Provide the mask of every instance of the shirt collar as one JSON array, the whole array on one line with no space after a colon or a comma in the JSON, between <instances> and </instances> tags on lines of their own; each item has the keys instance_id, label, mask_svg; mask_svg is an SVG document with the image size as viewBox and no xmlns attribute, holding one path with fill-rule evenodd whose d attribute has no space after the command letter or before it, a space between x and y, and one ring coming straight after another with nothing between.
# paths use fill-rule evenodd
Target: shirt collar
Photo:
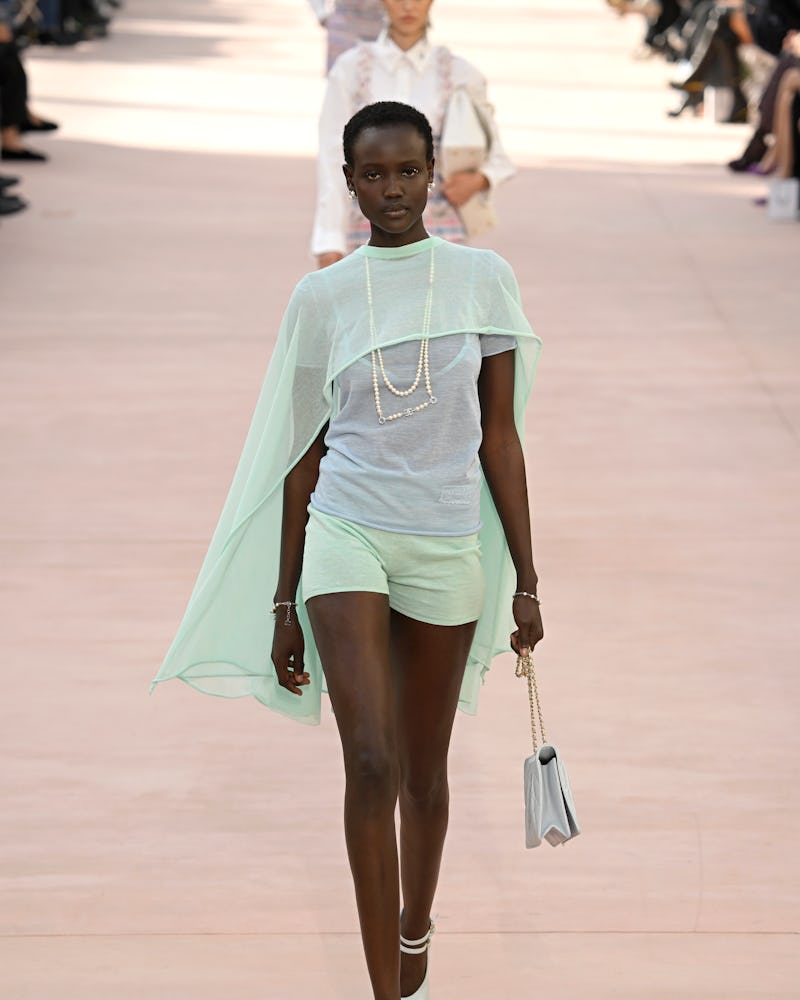
<instances>
[{"instance_id":1,"label":"shirt collar","mask_svg":"<svg viewBox=\"0 0 800 1000\"><path fill-rule=\"evenodd\" d=\"M377 45L381 60L386 68L391 72L398 70L404 64L409 66L420 75L424 72L430 57L432 46L425 35L416 44L406 51L402 50L389 36L388 29L384 27L377 40Z\"/></svg>"}]
</instances>

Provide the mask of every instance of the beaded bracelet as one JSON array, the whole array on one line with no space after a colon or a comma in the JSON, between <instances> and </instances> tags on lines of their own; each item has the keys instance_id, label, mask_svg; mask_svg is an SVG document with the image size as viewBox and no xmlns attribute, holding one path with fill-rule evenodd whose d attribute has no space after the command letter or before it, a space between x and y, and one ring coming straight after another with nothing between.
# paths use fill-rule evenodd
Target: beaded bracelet
<instances>
[{"instance_id":1,"label":"beaded bracelet","mask_svg":"<svg viewBox=\"0 0 800 1000\"><path fill-rule=\"evenodd\" d=\"M286 625L291 625L292 623L291 613L293 608L296 608L296 602L290 601L280 601L274 603L270 613L274 616L276 616L277 612L280 607L286 607L286 615L284 623Z\"/></svg>"},{"instance_id":2,"label":"beaded bracelet","mask_svg":"<svg viewBox=\"0 0 800 1000\"><path fill-rule=\"evenodd\" d=\"M513 594L513 598L520 597L526 597L531 599L535 602L537 606L541 604L540 599L534 594L528 592L520 591Z\"/></svg>"}]
</instances>

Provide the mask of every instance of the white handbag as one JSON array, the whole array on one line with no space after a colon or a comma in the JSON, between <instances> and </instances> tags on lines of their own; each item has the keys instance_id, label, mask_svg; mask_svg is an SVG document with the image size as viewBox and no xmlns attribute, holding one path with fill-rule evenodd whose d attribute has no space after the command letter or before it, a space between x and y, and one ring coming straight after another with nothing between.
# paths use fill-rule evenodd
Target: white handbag
<instances>
[{"instance_id":1,"label":"white handbag","mask_svg":"<svg viewBox=\"0 0 800 1000\"><path fill-rule=\"evenodd\" d=\"M793 221L800 218L800 180L796 178L780 178L771 180L769 187L767 210L768 218L775 220L782 220Z\"/></svg>"},{"instance_id":2,"label":"white handbag","mask_svg":"<svg viewBox=\"0 0 800 1000\"><path fill-rule=\"evenodd\" d=\"M441 172L446 179L456 173L479 171L486 161L491 143L491 133L466 90L460 87L452 92L445 112L439 151ZM457 210L468 235L475 236L495 225L496 219L489 192L479 192Z\"/></svg>"},{"instance_id":3,"label":"white handbag","mask_svg":"<svg viewBox=\"0 0 800 1000\"><path fill-rule=\"evenodd\" d=\"M531 729L533 753L525 759L524 774L526 848L535 848L545 840L553 846L558 846L580 834L573 796L566 769L555 746L547 742L532 657L523 657L518 657L516 675L527 678L531 718ZM541 738L541 746L537 738L536 728L537 716Z\"/></svg>"}]
</instances>

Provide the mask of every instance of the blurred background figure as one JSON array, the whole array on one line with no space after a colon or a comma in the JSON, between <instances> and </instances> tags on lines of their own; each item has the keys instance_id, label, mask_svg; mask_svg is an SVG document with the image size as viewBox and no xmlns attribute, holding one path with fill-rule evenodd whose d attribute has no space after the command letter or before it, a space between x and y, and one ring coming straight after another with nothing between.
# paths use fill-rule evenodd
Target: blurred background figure
<instances>
[{"instance_id":1,"label":"blurred background figure","mask_svg":"<svg viewBox=\"0 0 800 1000\"><path fill-rule=\"evenodd\" d=\"M46 156L28 148L22 143L21 132L31 129L53 130L56 123L45 123L35 115L29 115L28 102L28 83L26 74L19 55L19 44L14 31L13 9L9 0L0 0L0 127L1 155L3 160L45 161Z\"/></svg>"},{"instance_id":2,"label":"blurred background figure","mask_svg":"<svg viewBox=\"0 0 800 1000\"><path fill-rule=\"evenodd\" d=\"M96 0L49 0L52 7L60 7L61 21L61 44L71 44L73 39L82 40L107 37L111 18L111 8L120 6L119 0L113 0L102 5Z\"/></svg>"},{"instance_id":3,"label":"blurred background figure","mask_svg":"<svg viewBox=\"0 0 800 1000\"><path fill-rule=\"evenodd\" d=\"M683 94L680 105L668 114L678 118L687 108L723 123L754 122L754 131L741 155L727 164L732 171L772 174L781 179L800 177L800 0L669 0L640 2L636 0L606 0L621 15L634 12L643 14L648 24L643 44L650 54L659 54L676 65L679 77L669 85ZM758 198L757 204L768 204L768 198Z\"/></svg>"},{"instance_id":4,"label":"blurred background figure","mask_svg":"<svg viewBox=\"0 0 800 1000\"><path fill-rule=\"evenodd\" d=\"M672 62L678 57L670 48L666 40L666 31L680 19L682 12L682 7L679 0L632 0L607 0L608 4L621 16L631 13L641 13L645 18L648 25L641 49L636 52L637 57L644 57L659 52Z\"/></svg>"},{"instance_id":5,"label":"blurred background figure","mask_svg":"<svg viewBox=\"0 0 800 1000\"><path fill-rule=\"evenodd\" d=\"M793 177L800 178L800 68L793 66L783 73L777 87L773 124L773 143L766 153L760 165L762 173L767 174L774 172L777 178L786 179Z\"/></svg>"},{"instance_id":6,"label":"blurred background figure","mask_svg":"<svg viewBox=\"0 0 800 1000\"><path fill-rule=\"evenodd\" d=\"M375 42L361 43L340 56L331 69L319 123L318 191L311 249L321 267L334 263L369 238L369 227L359 209L348 200L342 172L341 136L344 125L359 108L376 101L393 100L409 104L421 110L431 122L437 154L447 107L454 92L462 88L467 93L490 135L488 154L481 170L457 173L445 179L437 170L436 183L429 199L424 221L428 234L463 243L468 236L457 209L481 191L489 196L492 188L513 175L514 169L502 147L492 107L488 101L485 79L472 64L452 54L446 47L432 44L428 39L429 15L433 0L384 0L388 24Z\"/></svg>"},{"instance_id":7,"label":"blurred background figure","mask_svg":"<svg viewBox=\"0 0 800 1000\"><path fill-rule=\"evenodd\" d=\"M16 34L22 44L50 44L68 46L83 41L107 36L113 10L121 6L121 0L15 0L16 11L14 19Z\"/></svg>"},{"instance_id":8,"label":"blurred background figure","mask_svg":"<svg viewBox=\"0 0 800 1000\"><path fill-rule=\"evenodd\" d=\"M725 110L715 114L719 121L740 123L748 120L749 109L756 107L765 89L776 58L781 52L788 33L800 27L800 0L651 0L606 0L620 14L635 12L643 14L647 25L642 47L649 54L659 54L677 65L677 77L670 85L683 95L678 107L668 113L675 118L688 109L700 114L703 109L707 88L726 92Z\"/></svg>"},{"instance_id":9,"label":"blurred background figure","mask_svg":"<svg viewBox=\"0 0 800 1000\"><path fill-rule=\"evenodd\" d=\"M44 153L31 147L23 137L25 133L35 132L44 133L58 130L58 123L45 119L32 110L29 100L29 81L20 54L30 46L40 44L70 45L107 35L111 11L121 5L121 0L0 0L0 156L2 160L29 163L45 163L49 157ZM25 200L10 190L20 182L17 177L0 175L0 216L15 214L28 206Z\"/></svg>"},{"instance_id":10,"label":"blurred background figure","mask_svg":"<svg viewBox=\"0 0 800 1000\"><path fill-rule=\"evenodd\" d=\"M10 190L19 183L19 178L0 174L0 216L15 214L27 207L27 202Z\"/></svg>"},{"instance_id":11,"label":"blurred background figure","mask_svg":"<svg viewBox=\"0 0 800 1000\"><path fill-rule=\"evenodd\" d=\"M327 54L326 71L330 70L339 55L362 41L375 41L384 25L384 9L382 0L308 0L320 24L327 30Z\"/></svg>"},{"instance_id":12,"label":"blurred background figure","mask_svg":"<svg viewBox=\"0 0 800 1000\"><path fill-rule=\"evenodd\" d=\"M768 173L775 162L773 158L766 159L770 146L770 141L775 133L775 119L778 96L782 81L789 72L800 70L800 32L790 31L784 39L782 51L759 101L754 132L740 157L728 163L728 167L735 172L749 171L759 173Z\"/></svg>"}]
</instances>

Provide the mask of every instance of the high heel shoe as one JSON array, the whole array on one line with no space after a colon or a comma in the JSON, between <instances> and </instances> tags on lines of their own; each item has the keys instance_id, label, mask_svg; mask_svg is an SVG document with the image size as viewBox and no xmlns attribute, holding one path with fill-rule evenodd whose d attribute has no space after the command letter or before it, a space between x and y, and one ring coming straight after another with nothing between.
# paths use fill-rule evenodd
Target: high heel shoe
<instances>
[{"instance_id":1,"label":"high heel shoe","mask_svg":"<svg viewBox=\"0 0 800 1000\"><path fill-rule=\"evenodd\" d=\"M428 931L423 937L417 940L409 940L400 934L400 949L402 953L414 955L422 954L429 951L431 937L435 931L435 924L431 918ZM430 963L427 959L425 973L422 983L414 993L407 997L400 998L402 1000L429 1000L429 989L428 984Z\"/></svg>"},{"instance_id":2,"label":"high heel shoe","mask_svg":"<svg viewBox=\"0 0 800 1000\"><path fill-rule=\"evenodd\" d=\"M672 118L678 118L687 109L691 109L696 116L701 108L703 100L703 90L697 92L686 92L685 96L679 106L673 109L667 110L667 115Z\"/></svg>"},{"instance_id":3,"label":"high heel shoe","mask_svg":"<svg viewBox=\"0 0 800 1000\"><path fill-rule=\"evenodd\" d=\"M759 129L757 129L740 157L729 162L728 166L730 170L737 173L749 171L760 172L756 169L767 152L768 148L765 138L765 134Z\"/></svg>"}]
</instances>

